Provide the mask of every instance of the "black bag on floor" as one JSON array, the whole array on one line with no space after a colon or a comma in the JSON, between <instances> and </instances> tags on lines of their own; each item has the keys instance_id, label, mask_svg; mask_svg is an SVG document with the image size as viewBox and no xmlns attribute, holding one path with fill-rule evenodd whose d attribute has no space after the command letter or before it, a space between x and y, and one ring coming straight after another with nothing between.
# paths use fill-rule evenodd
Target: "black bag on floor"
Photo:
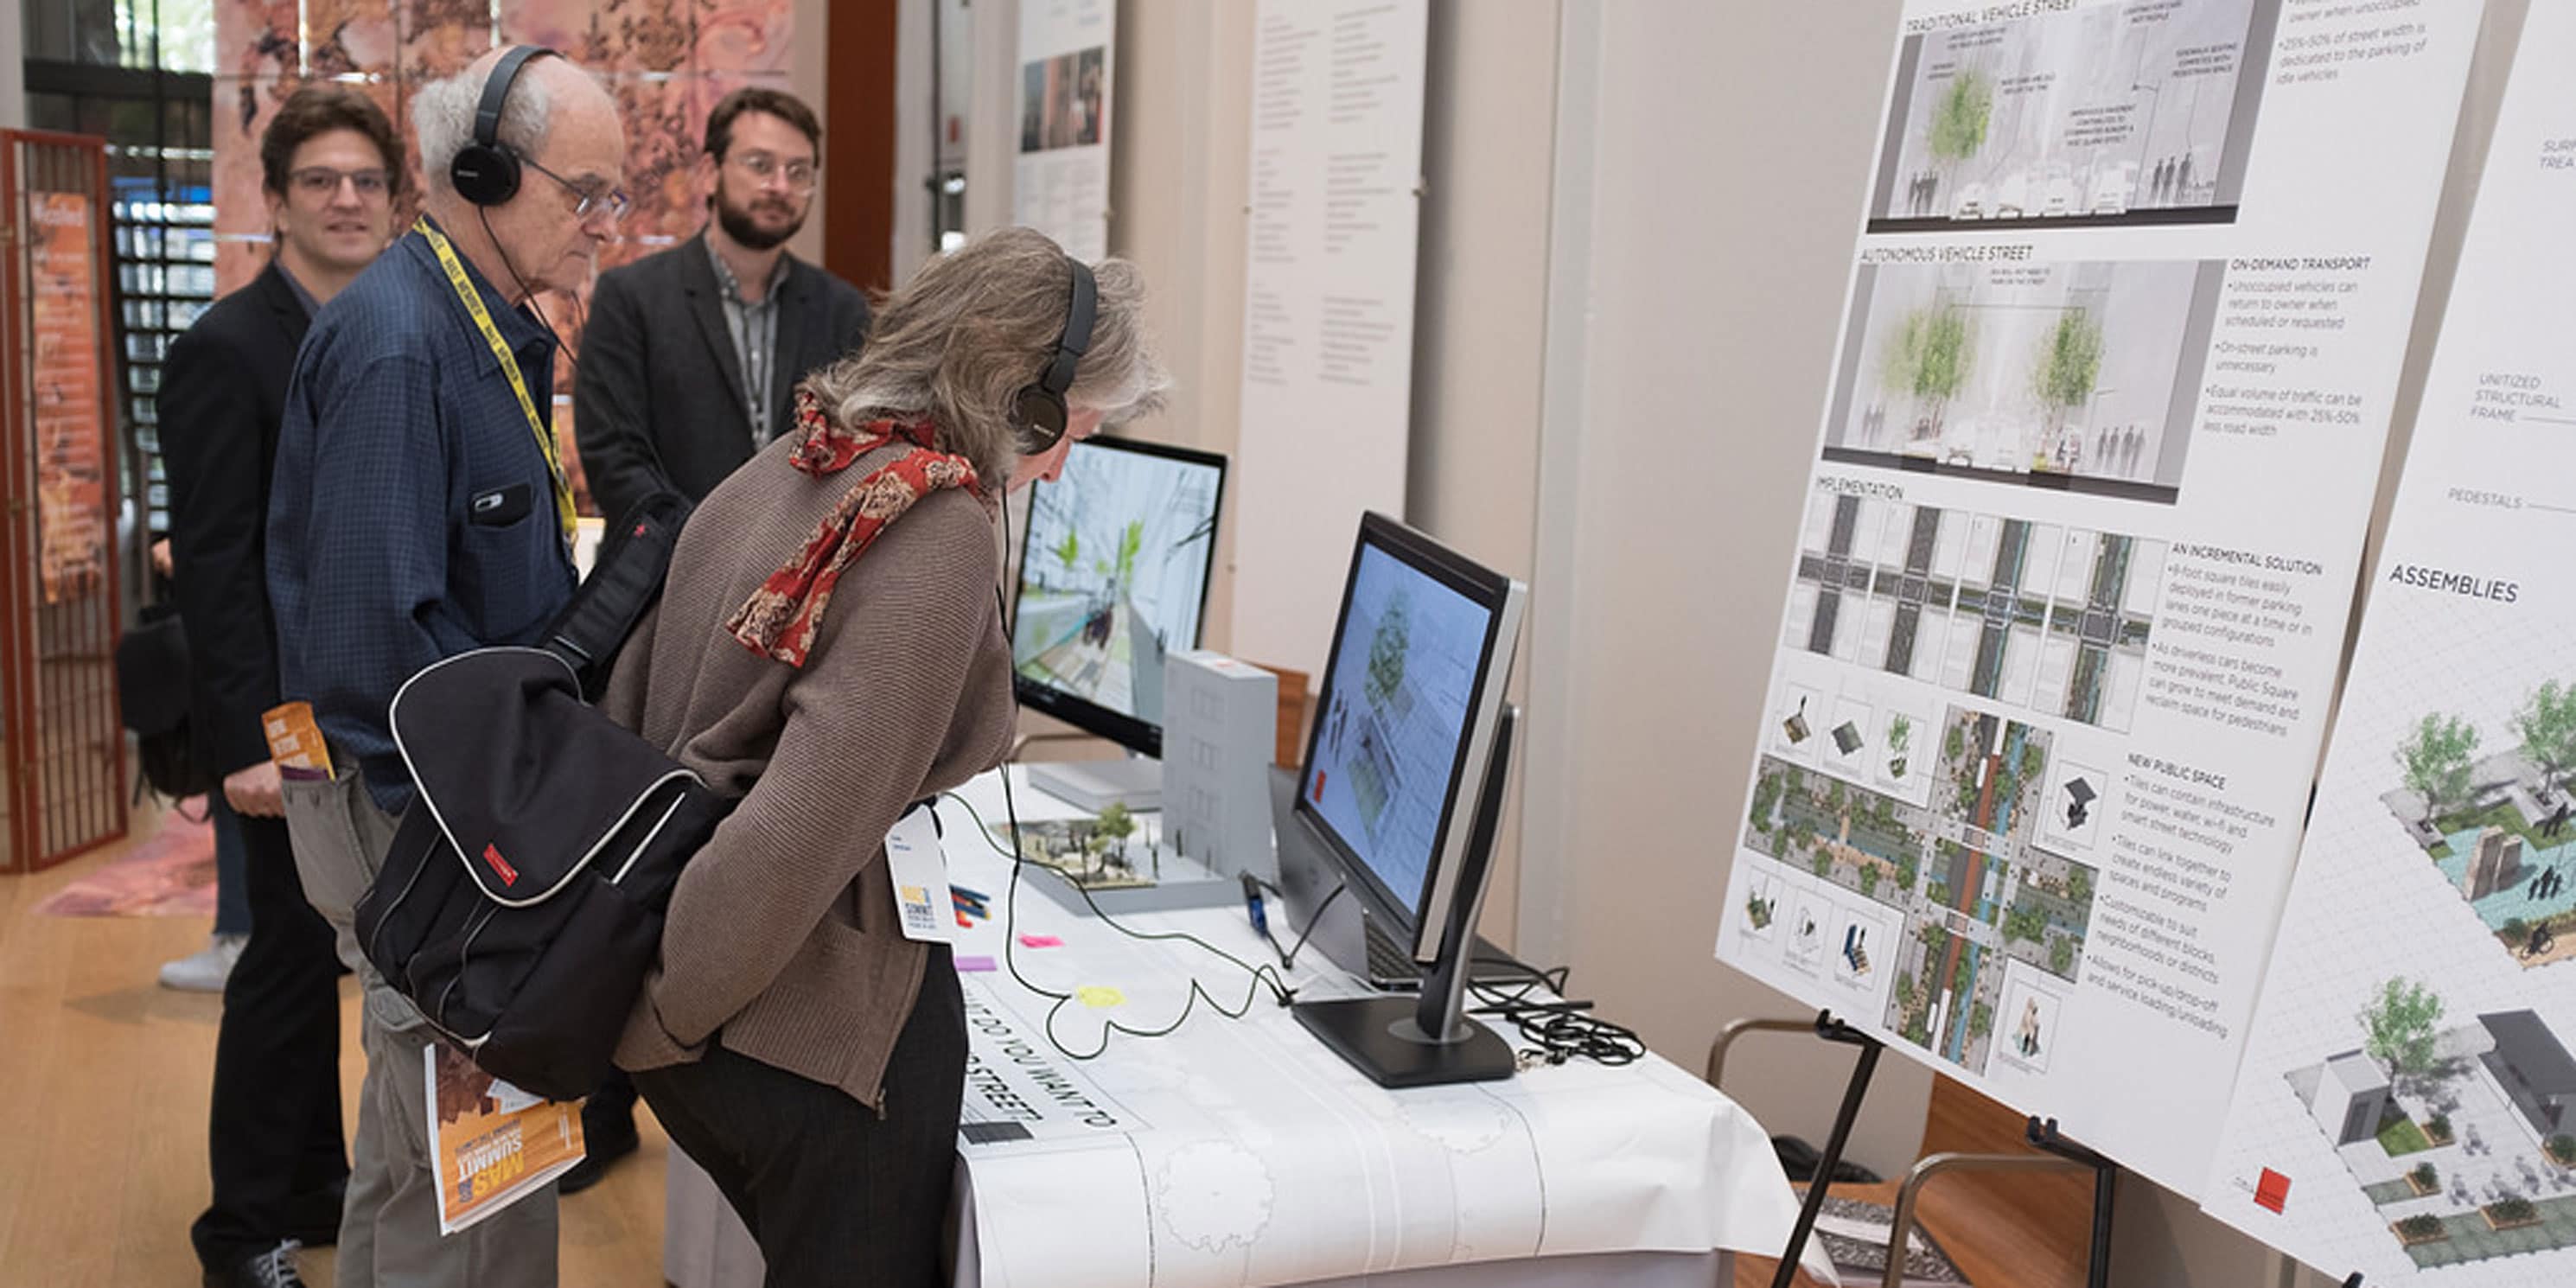
<instances>
[{"instance_id":1,"label":"black bag on floor","mask_svg":"<svg viewBox=\"0 0 2576 1288\"><path fill-rule=\"evenodd\" d=\"M658 949L663 913L681 870L727 811L696 776L588 703L624 638L657 593L683 511L628 516L542 648L495 647L444 659L409 679L391 703L388 722L416 789L381 871L354 911L359 945L381 975L481 1067L527 1091L559 1100L588 1095L607 1074L617 1038Z\"/></svg>"}]
</instances>

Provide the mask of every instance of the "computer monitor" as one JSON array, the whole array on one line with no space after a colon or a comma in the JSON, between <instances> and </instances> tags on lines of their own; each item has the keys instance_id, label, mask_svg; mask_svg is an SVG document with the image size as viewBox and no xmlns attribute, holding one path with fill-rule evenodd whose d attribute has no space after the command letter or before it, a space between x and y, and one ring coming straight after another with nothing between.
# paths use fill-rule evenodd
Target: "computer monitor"
<instances>
[{"instance_id":1,"label":"computer monitor","mask_svg":"<svg viewBox=\"0 0 2576 1288\"><path fill-rule=\"evenodd\" d=\"M1368 898L1409 936L1413 960L1426 965L1436 961L1469 857L1472 814L1486 776L1526 603L1526 587L1381 514L1363 515L1301 771L1295 810Z\"/></svg>"},{"instance_id":2,"label":"computer monitor","mask_svg":"<svg viewBox=\"0 0 2576 1288\"><path fill-rule=\"evenodd\" d=\"M1212 565L1226 458L1196 450L1099 435L1070 447L1059 481L1033 484L1013 613L1013 663L1020 702L1146 756L1160 756L1164 655L1198 647Z\"/></svg>"}]
</instances>

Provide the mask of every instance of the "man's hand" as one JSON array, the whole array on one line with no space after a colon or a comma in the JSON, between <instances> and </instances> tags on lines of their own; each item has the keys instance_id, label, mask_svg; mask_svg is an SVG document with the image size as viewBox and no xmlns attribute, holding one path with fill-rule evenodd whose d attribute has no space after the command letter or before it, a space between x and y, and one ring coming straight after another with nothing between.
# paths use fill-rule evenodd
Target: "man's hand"
<instances>
[{"instance_id":1,"label":"man's hand","mask_svg":"<svg viewBox=\"0 0 2576 1288\"><path fill-rule=\"evenodd\" d=\"M236 813L246 816L278 818L283 816L280 772L272 761L261 761L226 776L222 785L225 798Z\"/></svg>"},{"instance_id":2,"label":"man's hand","mask_svg":"<svg viewBox=\"0 0 2576 1288\"><path fill-rule=\"evenodd\" d=\"M174 574L170 539L164 538L152 543L150 547L150 561L153 568L162 578L171 578Z\"/></svg>"}]
</instances>

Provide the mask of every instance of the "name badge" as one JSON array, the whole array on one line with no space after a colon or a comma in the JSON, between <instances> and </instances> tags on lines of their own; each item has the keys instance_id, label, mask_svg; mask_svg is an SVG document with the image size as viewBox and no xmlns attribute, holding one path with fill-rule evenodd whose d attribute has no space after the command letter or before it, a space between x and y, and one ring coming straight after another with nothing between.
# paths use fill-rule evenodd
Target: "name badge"
<instances>
[{"instance_id":1,"label":"name badge","mask_svg":"<svg viewBox=\"0 0 2576 1288\"><path fill-rule=\"evenodd\" d=\"M898 922L905 937L922 943L951 943L955 920L946 910L950 900L945 860L931 808L912 808L886 836L884 847L894 894Z\"/></svg>"}]
</instances>

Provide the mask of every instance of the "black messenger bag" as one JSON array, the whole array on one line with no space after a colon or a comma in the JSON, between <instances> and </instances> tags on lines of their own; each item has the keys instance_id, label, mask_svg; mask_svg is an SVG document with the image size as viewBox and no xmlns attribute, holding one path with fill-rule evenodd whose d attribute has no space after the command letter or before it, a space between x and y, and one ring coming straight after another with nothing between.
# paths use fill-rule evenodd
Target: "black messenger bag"
<instances>
[{"instance_id":1,"label":"black messenger bag","mask_svg":"<svg viewBox=\"0 0 2576 1288\"><path fill-rule=\"evenodd\" d=\"M710 836L728 807L689 771L588 703L621 644L657 592L684 509L656 511L650 501L625 519L543 648L491 647L439 661L408 680L389 705L390 728L416 788L381 870L354 910L359 946L380 974L481 1067L524 1090L556 1100L587 1096L608 1073L616 1040L658 950L664 910L683 866Z\"/></svg>"}]
</instances>

